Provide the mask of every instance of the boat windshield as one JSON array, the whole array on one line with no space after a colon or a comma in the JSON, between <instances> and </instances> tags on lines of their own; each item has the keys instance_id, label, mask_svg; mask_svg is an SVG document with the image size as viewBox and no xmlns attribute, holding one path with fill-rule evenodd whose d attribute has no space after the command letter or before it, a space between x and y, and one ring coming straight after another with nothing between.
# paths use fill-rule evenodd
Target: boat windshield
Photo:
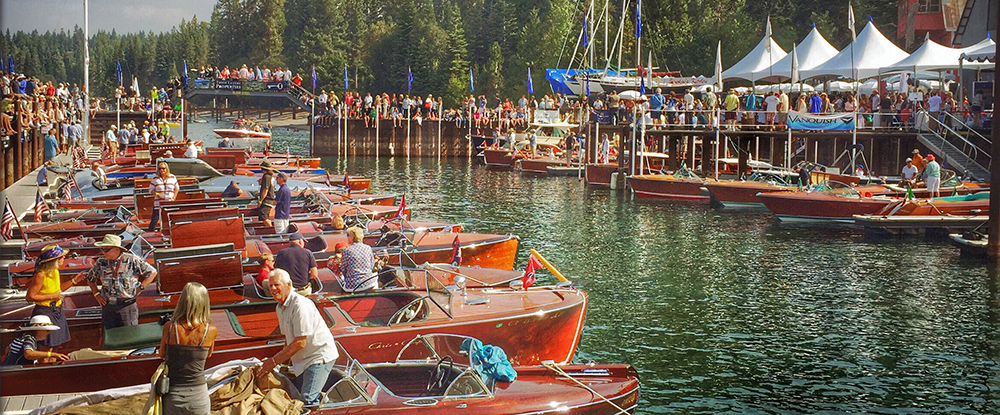
<instances>
[{"instance_id":1,"label":"boat windshield","mask_svg":"<svg viewBox=\"0 0 1000 415\"><path fill-rule=\"evenodd\" d=\"M452 310L452 294L443 283L442 283L431 273L425 270L424 273L427 280L427 297L433 301L437 306L449 316L449 318L453 317Z\"/></svg>"},{"instance_id":2,"label":"boat windshield","mask_svg":"<svg viewBox=\"0 0 1000 415\"><path fill-rule=\"evenodd\" d=\"M673 175L676 178L680 178L700 180L702 179L690 169L685 166L682 166L674 172Z\"/></svg>"},{"instance_id":3,"label":"boat windshield","mask_svg":"<svg viewBox=\"0 0 1000 415\"><path fill-rule=\"evenodd\" d=\"M861 194L852 186L842 182L831 180L826 180L819 184L814 186L813 190L816 191L830 194L836 196L841 197L860 198Z\"/></svg>"},{"instance_id":4,"label":"boat windshield","mask_svg":"<svg viewBox=\"0 0 1000 415\"><path fill-rule=\"evenodd\" d=\"M754 171L747 179L747 181L767 183L775 185L784 186L790 186L787 180L782 176L769 171Z\"/></svg>"},{"instance_id":5,"label":"boat windshield","mask_svg":"<svg viewBox=\"0 0 1000 415\"><path fill-rule=\"evenodd\" d=\"M404 346L397 356L396 363L422 363L449 362L455 366L467 368L454 378L443 391L444 399L453 399L473 397L484 397L492 395L493 381L484 382L482 363L469 357L476 354L482 346L482 342L472 337L452 334L429 334L417 336Z\"/></svg>"},{"instance_id":6,"label":"boat windshield","mask_svg":"<svg viewBox=\"0 0 1000 415\"><path fill-rule=\"evenodd\" d=\"M337 344L339 356L334 363L333 369L327 381L327 385L332 385L326 391L327 400L322 404L320 408L332 408L350 406L368 406L375 405L381 386L360 363L349 355L339 342Z\"/></svg>"},{"instance_id":7,"label":"boat windshield","mask_svg":"<svg viewBox=\"0 0 1000 415\"><path fill-rule=\"evenodd\" d=\"M947 169L941 169L941 186L946 187L953 187L962 186L963 182L961 177L957 175L955 171Z\"/></svg>"}]
</instances>

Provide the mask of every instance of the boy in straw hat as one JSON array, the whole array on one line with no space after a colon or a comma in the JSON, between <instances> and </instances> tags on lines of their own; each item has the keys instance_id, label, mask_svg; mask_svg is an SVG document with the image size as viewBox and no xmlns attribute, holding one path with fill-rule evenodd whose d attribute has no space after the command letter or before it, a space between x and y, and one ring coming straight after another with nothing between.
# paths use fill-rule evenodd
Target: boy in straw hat
<instances>
[{"instance_id":1,"label":"boy in straw hat","mask_svg":"<svg viewBox=\"0 0 1000 415\"><path fill-rule=\"evenodd\" d=\"M60 327L55 325L47 315L34 315L28 323L20 327L17 331L22 332L8 347L2 366L34 364L37 360L44 363L69 360L65 354L37 350L37 342L44 341L51 332L60 330Z\"/></svg>"}]
</instances>

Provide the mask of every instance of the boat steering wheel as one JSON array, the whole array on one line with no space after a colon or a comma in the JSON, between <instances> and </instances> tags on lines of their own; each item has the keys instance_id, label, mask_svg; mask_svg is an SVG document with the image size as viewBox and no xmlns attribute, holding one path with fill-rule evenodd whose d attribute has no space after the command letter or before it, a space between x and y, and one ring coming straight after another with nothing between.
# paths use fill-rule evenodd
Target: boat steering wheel
<instances>
[{"instance_id":1,"label":"boat steering wheel","mask_svg":"<svg viewBox=\"0 0 1000 415\"><path fill-rule=\"evenodd\" d=\"M454 362L451 356L447 355L440 359L434 368L428 382L426 389L426 393L429 395L436 391L441 391L445 386L446 381L448 377L448 373L452 372L454 367ZM443 366L446 361L448 362L448 367L447 371L443 370Z\"/></svg>"},{"instance_id":2,"label":"boat steering wheel","mask_svg":"<svg viewBox=\"0 0 1000 415\"><path fill-rule=\"evenodd\" d=\"M411 322L417 319L424 305L423 297L415 299L399 310L389 319L391 325L396 325L405 322Z\"/></svg>"}]
</instances>

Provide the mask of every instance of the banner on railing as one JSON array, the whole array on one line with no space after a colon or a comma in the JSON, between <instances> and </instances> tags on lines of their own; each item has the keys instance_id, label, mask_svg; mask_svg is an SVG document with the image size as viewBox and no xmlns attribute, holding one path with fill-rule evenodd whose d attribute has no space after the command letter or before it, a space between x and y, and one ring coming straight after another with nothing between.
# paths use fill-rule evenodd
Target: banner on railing
<instances>
[{"instance_id":1,"label":"banner on railing","mask_svg":"<svg viewBox=\"0 0 1000 415\"><path fill-rule=\"evenodd\" d=\"M242 82L238 80L229 80L221 79L215 81L215 89L234 90L242 90Z\"/></svg>"},{"instance_id":2,"label":"banner on railing","mask_svg":"<svg viewBox=\"0 0 1000 415\"><path fill-rule=\"evenodd\" d=\"M793 130L832 131L852 131L855 127L855 113L816 114L791 111L789 110L787 120L788 127Z\"/></svg>"}]
</instances>

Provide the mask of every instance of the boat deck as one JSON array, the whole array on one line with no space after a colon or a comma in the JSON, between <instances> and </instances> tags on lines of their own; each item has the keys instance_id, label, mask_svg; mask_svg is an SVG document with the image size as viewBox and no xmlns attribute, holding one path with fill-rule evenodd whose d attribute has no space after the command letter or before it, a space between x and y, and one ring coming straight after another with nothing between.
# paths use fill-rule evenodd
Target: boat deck
<instances>
[{"instance_id":1,"label":"boat deck","mask_svg":"<svg viewBox=\"0 0 1000 415\"><path fill-rule=\"evenodd\" d=\"M67 394L46 394L30 395L8 396L0 397L0 412L6 415L11 415L26 414L37 408L60 400L83 395L83 393L69 393Z\"/></svg>"}]
</instances>

